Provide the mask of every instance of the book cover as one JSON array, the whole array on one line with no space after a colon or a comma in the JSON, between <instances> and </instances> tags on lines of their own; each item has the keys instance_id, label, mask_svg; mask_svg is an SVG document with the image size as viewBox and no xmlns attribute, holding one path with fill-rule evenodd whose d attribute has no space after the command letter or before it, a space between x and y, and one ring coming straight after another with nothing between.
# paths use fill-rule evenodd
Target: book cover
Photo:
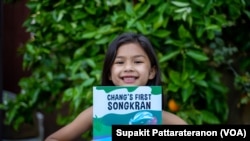
<instances>
[{"instance_id":1,"label":"book cover","mask_svg":"<svg viewBox=\"0 0 250 141\"><path fill-rule=\"evenodd\" d=\"M156 125L162 123L162 90L161 86L94 86L93 89L93 141L112 141L112 125Z\"/></svg>"}]
</instances>

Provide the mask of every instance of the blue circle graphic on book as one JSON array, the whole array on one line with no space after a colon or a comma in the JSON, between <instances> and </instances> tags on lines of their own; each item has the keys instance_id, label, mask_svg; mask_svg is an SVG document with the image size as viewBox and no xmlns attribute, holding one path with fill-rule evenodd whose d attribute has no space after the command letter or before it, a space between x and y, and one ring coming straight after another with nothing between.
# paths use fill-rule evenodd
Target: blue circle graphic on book
<instances>
[{"instance_id":1,"label":"blue circle graphic on book","mask_svg":"<svg viewBox=\"0 0 250 141\"><path fill-rule=\"evenodd\" d=\"M155 116L154 117L152 113L143 111L142 112L138 112L138 113L134 115L134 117L130 119L129 124L132 125L137 125L135 124L139 125L138 124L142 125L157 124L157 118Z\"/></svg>"}]
</instances>

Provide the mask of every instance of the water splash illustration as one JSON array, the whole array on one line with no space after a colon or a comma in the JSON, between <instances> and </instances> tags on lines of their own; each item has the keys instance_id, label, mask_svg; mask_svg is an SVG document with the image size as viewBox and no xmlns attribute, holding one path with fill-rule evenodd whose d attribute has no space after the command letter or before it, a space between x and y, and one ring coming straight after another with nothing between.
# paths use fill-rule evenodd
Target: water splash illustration
<instances>
[{"instance_id":1,"label":"water splash illustration","mask_svg":"<svg viewBox=\"0 0 250 141\"><path fill-rule=\"evenodd\" d=\"M139 124L144 125L153 124L157 124L157 118L155 116L154 117L152 113L143 111L144 112L138 112L138 113L134 115L134 117L130 119L129 124L130 125L134 125Z\"/></svg>"}]
</instances>

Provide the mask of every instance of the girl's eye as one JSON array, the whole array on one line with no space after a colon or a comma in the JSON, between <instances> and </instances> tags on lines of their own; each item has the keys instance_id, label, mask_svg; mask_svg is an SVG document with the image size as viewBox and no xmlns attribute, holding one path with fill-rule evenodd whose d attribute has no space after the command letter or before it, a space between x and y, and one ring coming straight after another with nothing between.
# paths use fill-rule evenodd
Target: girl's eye
<instances>
[{"instance_id":1,"label":"girl's eye","mask_svg":"<svg viewBox=\"0 0 250 141\"><path fill-rule=\"evenodd\" d=\"M143 61L135 61L135 64L143 63Z\"/></svg>"},{"instance_id":2,"label":"girl's eye","mask_svg":"<svg viewBox=\"0 0 250 141\"><path fill-rule=\"evenodd\" d=\"M123 61L115 61L114 64L123 64Z\"/></svg>"}]
</instances>

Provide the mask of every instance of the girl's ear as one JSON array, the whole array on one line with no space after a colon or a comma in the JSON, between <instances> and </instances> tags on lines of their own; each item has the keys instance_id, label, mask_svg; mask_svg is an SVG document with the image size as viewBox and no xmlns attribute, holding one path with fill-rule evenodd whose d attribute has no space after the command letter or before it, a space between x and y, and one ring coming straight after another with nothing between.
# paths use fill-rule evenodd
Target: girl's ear
<instances>
[{"instance_id":1,"label":"girl's ear","mask_svg":"<svg viewBox=\"0 0 250 141\"><path fill-rule=\"evenodd\" d=\"M156 66L152 67L149 73L149 78L150 80L155 78L156 72L156 68L154 67Z\"/></svg>"}]
</instances>

